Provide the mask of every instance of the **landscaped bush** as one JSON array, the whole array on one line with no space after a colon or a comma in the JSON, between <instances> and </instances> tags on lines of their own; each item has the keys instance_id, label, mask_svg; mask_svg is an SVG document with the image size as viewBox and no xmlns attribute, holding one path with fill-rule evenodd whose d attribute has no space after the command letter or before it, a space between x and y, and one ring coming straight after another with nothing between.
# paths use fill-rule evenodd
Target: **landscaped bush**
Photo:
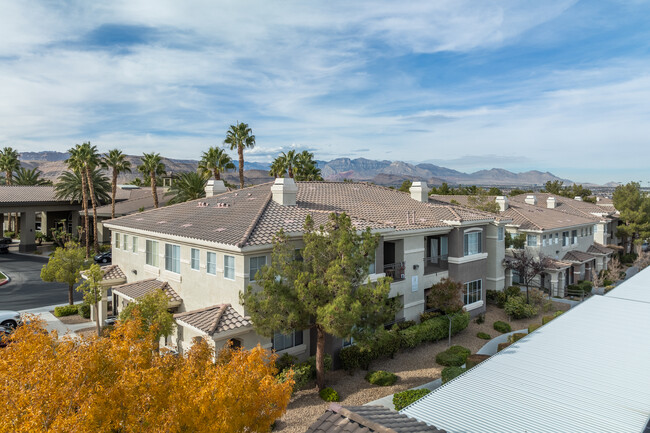
<instances>
[{"instance_id":1,"label":"landscaped bush","mask_svg":"<svg viewBox=\"0 0 650 433\"><path fill-rule=\"evenodd\" d=\"M464 364L467 358L471 353L471 351L465 347L456 345L457 346L452 346L448 349L436 355L436 361L439 365L448 366L460 366Z\"/></svg>"},{"instance_id":2,"label":"landscaped bush","mask_svg":"<svg viewBox=\"0 0 650 433\"><path fill-rule=\"evenodd\" d=\"M431 312L424 312L420 314L420 322L424 322L424 321L432 319L438 317L440 317L442 313L437 311L433 311Z\"/></svg>"},{"instance_id":3,"label":"landscaped bush","mask_svg":"<svg viewBox=\"0 0 650 433\"><path fill-rule=\"evenodd\" d=\"M441 375L442 383L444 384L455 378L460 375L466 371L466 368L454 366L450 366L452 367L445 367L442 371Z\"/></svg>"},{"instance_id":4,"label":"landscaped bush","mask_svg":"<svg viewBox=\"0 0 650 433\"><path fill-rule=\"evenodd\" d=\"M339 402L340 398L338 392L333 389L334 388L328 387L323 389L319 392L320 398L327 402Z\"/></svg>"},{"instance_id":5,"label":"landscaped bush","mask_svg":"<svg viewBox=\"0 0 650 433\"><path fill-rule=\"evenodd\" d=\"M621 254L620 257L620 262L624 264L632 264L637 258L637 254L633 252L631 253Z\"/></svg>"},{"instance_id":6,"label":"landscaped bush","mask_svg":"<svg viewBox=\"0 0 650 433\"><path fill-rule=\"evenodd\" d=\"M512 297L520 296L522 295L522 291L520 287L521 286L511 286L505 289L504 290L504 294L505 293L508 299Z\"/></svg>"},{"instance_id":7,"label":"landscaped bush","mask_svg":"<svg viewBox=\"0 0 650 433\"><path fill-rule=\"evenodd\" d=\"M375 334L375 343L372 349L374 359L383 356L388 356L392 359L402 346L402 337L398 330L395 329L388 331L382 329Z\"/></svg>"},{"instance_id":8,"label":"landscaped bush","mask_svg":"<svg viewBox=\"0 0 650 433\"><path fill-rule=\"evenodd\" d=\"M284 354L276 359L275 365L279 372L281 372L295 364L296 364L297 360L297 358L287 353L284 353Z\"/></svg>"},{"instance_id":9,"label":"landscaped bush","mask_svg":"<svg viewBox=\"0 0 650 433\"><path fill-rule=\"evenodd\" d=\"M396 411L398 411L411 404L418 400L426 395L432 391L425 389L415 389L413 390L409 390L397 393L393 395L393 403Z\"/></svg>"},{"instance_id":10,"label":"landscaped bush","mask_svg":"<svg viewBox=\"0 0 650 433\"><path fill-rule=\"evenodd\" d=\"M57 317L68 316L73 315L78 313L78 305L65 305L67 306L63 306L55 307L54 311L54 315Z\"/></svg>"},{"instance_id":11,"label":"landscaped bush","mask_svg":"<svg viewBox=\"0 0 650 433\"><path fill-rule=\"evenodd\" d=\"M325 373L326 372L332 370L332 358L330 354L325 354L324 357L324 363L323 361ZM315 379L316 373L316 357L314 356L310 356L306 362L307 363L308 363L313 372L313 376Z\"/></svg>"},{"instance_id":12,"label":"landscaped bush","mask_svg":"<svg viewBox=\"0 0 650 433\"><path fill-rule=\"evenodd\" d=\"M374 359L371 350L365 348L363 349L356 345L352 345L344 348L339 353L343 368L351 374L353 372L357 369L361 368L368 371L371 361Z\"/></svg>"},{"instance_id":13,"label":"landscaped bush","mask_svg":"<svg viewBox=\"0 0 650 433\"><path fill-rule=\"evenodd\" d=\"M475 322L475 323L479 324L483 324L485 321L485 316L484 314L480 314L476 317Z\"/></svg>"},{"instance_id":14,"label":"landscaped bush","mask_svg":"<svg viewBox=\"0 0 650 433\"><path fill-rule=\"evenodd\" d=\"M489 355L472 354L467 357L466 362L466 368L468 369L472 368L490 357Z\"/></svg>"},{"instance_id":15,"label":"landscaped bush","mask_svg":"<svg viewBox=\"0 0 650 433\"><path fill-rule=\"evenodd\" d=\"M293 390L294 392L305 388L308 383L312 380L315 373L307 363L300 363L286 368L281 371L278 376L278 381L283 382L288 378L290 370L293 370L293 374L294 384Z\"/></svg>"},{"instance_id":16,"label":"landscaped bush","mask_svg":"<svg viewBox=\"0 0 650 433\"><path fill-rule=\"evenodd\" d=\"M523 338L528 334L525 333L513 333L515 334L511 334L508 338L508 342L513 343Z\"/></svg>"},{"instance_id":17,"label":"landscaped bush","mask_svg":"<svg viewBox=\"0 0 650 433\"><path fill-rule=\"evenodd\" d=\"M511 345L513 343L505 342L504 343L500 343L498 344L498 348L497 352L499 352Z\"/></svg>"},{"instance_id":18,"label":"landscaped bush","mask_svg":"<svg viewBox=\"0 0 650 433\"><path fill-rule=\"evenodd\" d=\"M498 295L500 292L496 290L486 290L486 299L488 303L496 304L498 297Z\"/></svg>"},{"instance_id":19,"label":"landscaped bush","mask_svg":"<svg viewBox=\"0 0 650 433\"><path fill-rule=\"evenodd\" d=\"M523 296L514 296L510 297L506 303L504 308L507 315L515 319L520 319L529 318L535 316L538 312L536 308L532 305L527 303Z\"/></svg>"},{"instance_id":20,"label":"landscaped bush","mask_svg":"<svg viewBox=\"0 0 650 433\"><path fill-rule=\"evenodd\" d=\"M502 321L498 321L494 322L493 327L496 331L503 333L511 332L512 330L510 324L507 323Z\"/></svg>"},{"instance_id":21,"label":"landscaped bush","mask_svg":"<svg viewBox=\"0 0 650 433\"><path fill-rule=\"evenodd\" d=\"M611 286L615 283L611 280L606 278L607 279L604 279L602 283L604 287Z\"/></svg>"},{"instance_id":22,"label":"landscaped bush","mask_svg":"<svg viewBox=\"0 0 650 433\"><path fill-rule=\"evenodd\" d=\"M554 316L543 316L542 319L542 325L544 325L546 324L555 318L556 316L552 315Z\"/></svg>"},{"instance_id":23,"label":"landscaped bush","mask_svg":"<svg viewBox=\"0 0 650 433\"><path fill-rule=\"evenodd\" d=\"M529 334L536 330L537 329L541 327L541 324L530 324L528 328L528 332Z\"/></svg>"},{"instance_id":24,"label":"landscaped bush","mask_svg":"<svg viewBox=\"0 0 650 433\"><path fill-rule=\"evenodd\" d=\"M394 330L402 330L410 328L412 326L416 325L416 322L412 320L408 320L410 321L406 321L395 323L392 328Z\"/></svg>"},{"instance_id":25,"label":"landscaped bush","mask_svg":"<svg viewBox=\"0 0 650 433\"><path fill-rule=\"evenodd\" d=\"M89 319L90 317L90 312L91 308L89 304L85 303L84 303L78 306L78 314L84 318Z\"/></svg>"},{"instance_id":26,"label":"landscaped bush","mask_svg":"<svg viewBox=\"0 0 650 433\"><path fill-rule=\"evenodd\" d=\"M390 386L394 384L397 380L397 376L390 372L380 370L378 371L371 371L366 374L365 380L374 385L383 386Z\"/></svg>"},{"instance_id":27,"label":"landscaped bush","mask_svg":"<svg viewBox=\"0 0 650 433\"><path fill-rule=\"evenodd\" d=\"M561 310L558 310L560 311L556 311L554 314L554 317L557 317L563 314L565 312Z\"/></svg>"},{"instance_id":28,"label":"landscaped bush","mask_svg":"<svg viewBox=\"0 0 650 433\"><path fill-rule=\"evenodd\" d=\"M506 293L502 291L501 291L497 293L496 305L500 308L504 308L505 305L508 299L508 297Z\"/></svg>"},{"instance_id":29,"label":"landscaped bush","mask_svg":"<svg viewBox=\"0 0 650 433\"><path fill-rule=\"evenodd\" d=\"M605 293L607 293L616 287L613 285L609 285L605 287L604 292Z\"/></svg>"},{"instance_id":30,"label":"landscaped bush","mask_svg":"<svg viewBox=\"0 0 650 433\"><path fill-rule=\"evenodd\" d=\"M592 290L593 286L593 283L589 281L583 281L579 283L578 286L585 294L590 294Z\"/></svg>"},{"instance_id":31,"label":"landscaped bush","mask_svg":"<svg viewBox=\"0 0 650 433\"><path fill-rule=\"evenodd\" d=\"M484 332L478 332L477 335L477 337L485 340L490 340L491 338L492 337L488 334Z\"/></svg>"}]
</instances>

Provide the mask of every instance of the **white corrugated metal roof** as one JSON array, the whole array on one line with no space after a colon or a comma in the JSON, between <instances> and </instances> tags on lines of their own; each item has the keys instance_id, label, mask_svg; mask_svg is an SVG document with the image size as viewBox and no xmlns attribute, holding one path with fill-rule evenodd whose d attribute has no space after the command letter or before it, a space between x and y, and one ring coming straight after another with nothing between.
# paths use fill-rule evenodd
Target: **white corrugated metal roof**
<instances>
[{"instance_id":1,"label":"white corrugated metal roof","mask_svg":"<svg viewBox=\"0 0 650 433\"><path fill-rule=\"evenodd\" d=\"M566 313L415 403L402 410L404 414L453 433L564 432L643 432L650 416L650 340L650 267L610 292L610 296L595 296Z\"/></svg>"}]
</instances>

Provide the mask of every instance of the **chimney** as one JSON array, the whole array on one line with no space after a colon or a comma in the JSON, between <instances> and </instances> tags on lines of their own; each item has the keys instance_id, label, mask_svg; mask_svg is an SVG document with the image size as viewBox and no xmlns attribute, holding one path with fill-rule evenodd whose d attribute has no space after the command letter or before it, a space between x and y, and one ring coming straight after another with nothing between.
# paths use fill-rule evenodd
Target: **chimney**
<instances>
[{"instance_id":1,"label":"chimney","mask_svg":"<svg viewBox=\"0 0 650 433\"><path fill-rule=\"evenodd\" d=\"M535 206L537 205L537 199L535 195L528 195L525 200L525 203Z\"/></svg>"},{"instance_id":2,"label":"chimney","mask_svg":"<svg viewBox=\"0 0 650 433\"><path fill-rule=\"evenodd\" d=\"M508 199L506 196L498 196L494 199L499 206L500 211L503 212L509 208Z\"/></svg>"},{"instance_id":3,"label":"chimney","mask_svg":"<svg viewBox=\"0 0 650 433\"><path fill-rule=\"evenodd\" d=\"M410 190L411 198L419 202L428 203L429 199L428 195L429 189L427 184L428 183L424 182L417 181L412 183Z\"/></svg>"},{"instance_id":4,"label":"chimney","mask_svg":"<svg viewBox=\"0 0 650 433\"><path fill-rule=\"evenodd\" d=\"M575 195L574 200L579 201L583 201L582 197L580 196L576 196Z\"/></svg>"},{"instance_id":5,"label":"chimney","mask_svg":"<svg viewBox=\"0 0 650 433\"><path fill-rule=\"evenodd\" d=\"M281 205L286 206L296 206L296 198L298 190L297 186L292 178L276 178L274 185L270 188L273 196L273 201Z\"/></svg>"},{"instance_id":6,"label":"chimney","mask_svg":"<svg viewBox=\"0 0 650 433\"><path fill-rule=\"evenodd\" d=\"M228 191L224 184L223 180L216 180L212 179L207 182L207 184L205 188L206 198L214 196Z\"/></svg>"},{"instance_id":7,"label":"chimney","mask_svg":"<svg viewBox=\"0 0 650 433\"><path fill-rule=\"evenodd\" d=\"M551 209L555 209L557 205L556 198L552 196L549 196L547 199L547 208Z\"/></svg>"}]
</instances>

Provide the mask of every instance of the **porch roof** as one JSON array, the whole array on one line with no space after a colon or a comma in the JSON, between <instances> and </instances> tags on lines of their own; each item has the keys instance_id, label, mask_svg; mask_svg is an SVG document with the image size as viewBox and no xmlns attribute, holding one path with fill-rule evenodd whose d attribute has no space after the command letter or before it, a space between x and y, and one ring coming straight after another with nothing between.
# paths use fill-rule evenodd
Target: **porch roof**
<instances>
[{"instance_id":1,"label":"porch roof","mask_svg":"<svg viewBox=\"0 0 650 433\"><path fill-rule=\"evenodd\" d=\"M244 317L237 312L230 304L220 304L205 308L176 314L173 316L176 320L191 326L211 336L226 331L251 326L252 324L249 317Z\"/></svg>"}]
</instances>

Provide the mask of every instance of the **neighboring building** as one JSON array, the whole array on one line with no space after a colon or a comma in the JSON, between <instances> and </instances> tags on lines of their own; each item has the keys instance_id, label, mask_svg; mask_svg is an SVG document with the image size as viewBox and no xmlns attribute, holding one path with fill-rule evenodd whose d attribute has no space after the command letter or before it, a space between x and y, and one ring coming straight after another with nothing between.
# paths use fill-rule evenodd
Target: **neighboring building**
<instances>
[{"instance_id":1,"label":"neighboring building","mask_svg":"<svg viewBox=\"0 0 650 433\"><path fill-rule=\"evenodd\" d=\"M371 405L343 407L335 403L331 403L326 412L307 429L306 433L446 433L446 432L382 406L375 406Z\"/></svg>"},{"instance_id":2,"label":"neighboring building","mask_svg":"<svg viewBox=\"0 0 650 433\"><path fill-rule=\"evenodd\" d=\"M561 433L650 432L650 373L643 359L650 355L650 346L647 342L647 331L650 327L650 267L617 286L605 296L593 296L565 313L402 410L402 414L453 433L557 432Z\"/></svg>"},{"instance_id":3,"label":"neighboring building","mask_svg":"<svg viewBox=\"0 0 650 433\"><path fill-rule=\"evenodd\" d=\"M485 293L488 258L485 247L500 241L495 215L446 204L429 204L427 183L414 183L410 194L370 184L341 182L304 182L294 183L293 179L276 179L275 184L269 183L227 193L222 181L209 181L206 198L125 216L105 223L112 232L113 246L113 263L121 267L128 280L127 285L115 290L115 306L136 298L123 296L129 285L152 279L168 285L183 300L177 309L178 334L169 343L182 352L196 336L207 336L219 347L229 340L248 349L259 342L266 347L306 357L314 352L309 330L299 330L289 335L278 334L271 340L256 334L244 308L239 301L239 294L250 284L255 285L254 279L257 271L270 262L273 236L282 228L295 243L296 250L301 248L302 230L306 216L311 215L316 224L324 224L331 212L345 212L359 229L369 228L381 236L375 262L369 269L371 281L387 275L393 278L390 296L399 298L403 307L394 320L415 320L424 309L427 289L446 276L466 284L464 300L468 310L475 314L485 311ZM328 350L335 355L343 344L339 339L327 339Z\"/></svg>"}]
</instances>

